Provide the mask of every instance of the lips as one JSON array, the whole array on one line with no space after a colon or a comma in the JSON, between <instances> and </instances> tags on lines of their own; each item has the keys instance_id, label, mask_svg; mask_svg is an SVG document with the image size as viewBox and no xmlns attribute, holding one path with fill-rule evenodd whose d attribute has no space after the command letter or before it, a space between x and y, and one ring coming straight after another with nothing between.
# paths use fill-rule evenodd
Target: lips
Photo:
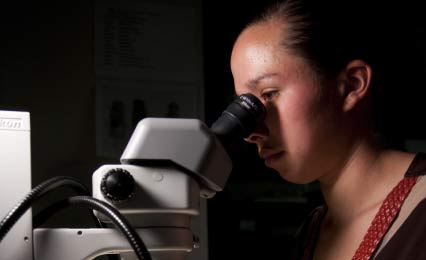
<instances>
[{"instance_id":1,"label":"lips","mask_svg":"<svg viewBox=\"0 0 426 260\"><path fill-rule=\"evenodd\" d=\"M280 157L285 153L282 151L273 150L265 149L261 149L259 152L260 157L264 159L267 166L270 166Z\"/></svg>"}]
</instances>

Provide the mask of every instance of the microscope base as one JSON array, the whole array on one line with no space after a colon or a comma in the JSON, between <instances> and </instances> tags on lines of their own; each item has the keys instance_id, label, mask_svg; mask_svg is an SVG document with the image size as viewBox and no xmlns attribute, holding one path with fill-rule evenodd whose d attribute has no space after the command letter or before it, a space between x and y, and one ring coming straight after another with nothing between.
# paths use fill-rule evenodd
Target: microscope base
<instances>
[{"instance_id":1,"label":"microscope base","mask_svg":"<svg viewBox=\"0 0 426 260\"><path fill-rule=\"evenodd\" d=\"M133 250L129 243L119 230L115 229L104 228L100 229L96 228L90 229L69 229L65 228L51 229L40 229L33 230L34 248L34 259L53 260L61 259L64 260L71 260L92 259L100 255L125 253L124 257L130 257ZM161 227L155 228L141 228L136 230L148 249L151 255L153 260L181 260L185 259L185 255L193 250L193 233L188 229L183 228ZM133 258L123 258L127 260Z\"/></svg>"}]
</instances>

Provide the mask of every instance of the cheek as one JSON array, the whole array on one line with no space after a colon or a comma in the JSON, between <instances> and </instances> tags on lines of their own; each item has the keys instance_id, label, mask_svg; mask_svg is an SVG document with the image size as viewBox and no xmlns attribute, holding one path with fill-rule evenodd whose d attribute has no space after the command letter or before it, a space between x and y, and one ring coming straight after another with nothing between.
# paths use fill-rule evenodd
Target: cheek
<instances>
[{"instance_id":1,"label":"cheek","mask_svg":"<svg viewBox=\"0 0 426 260\"><path fill-rule=\"evenodd\" d=\"M306 91L289 91L283 98L282 105L280 108L280 112L282 116L283 123L289 124L289 127L306 127L310 124L316 121L319 116L320 106L319 98L315 95Z\"/></svg>"},{"instance_id":2,"label":"cheek","mask_svg":"<svg viewBox=\"0 0 426 260\"><path fill-rule=\"evenodd\" d=\"M299 91L288 92L282 98L281 104L278 109L281 130L281 134L285 141L285 142L289 147L287 148L299 153L303 153L310 149L313 144L318 141L318 135L323 121L321 118L321 104L317 94L307 91Z\"/></svg>"}]
</instances>

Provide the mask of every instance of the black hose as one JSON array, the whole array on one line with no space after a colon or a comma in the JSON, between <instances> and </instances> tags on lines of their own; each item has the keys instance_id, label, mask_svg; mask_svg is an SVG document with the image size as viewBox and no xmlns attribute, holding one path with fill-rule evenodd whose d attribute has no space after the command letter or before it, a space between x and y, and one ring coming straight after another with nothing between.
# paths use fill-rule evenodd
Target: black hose
<instances>
[{"instance_id":1,"label":"black hose","mask_svg":"<svg viewBox=\"0 0 426 260\"><path fill-rule=\"evenodd\" d=\"M59 187L63 186L67 186L71 188L79 194L85 195L89 195L87 188L74 178L66 176L57 176L59 177L54 177L40 184L34 188L16 205L9 212L2 220L0 223L0 242L14 225L31 206L34 202L41 198L49 192ZM102 227L102 223L95 217L91 210L91 214L95 221L98 227Z\"/></svg>"},{"instance_id":2,"label":"black hose","mask_svg":"<svg viewBox=\"0 0 426 260\"><path fill-rule=\"evenodd\" d=\"M34 216L33 217L33 228L39 227L40 226L56 212L61 210L61 208L56 208L54 205L59 206L60 203L54 203L54 204L46 208L39 212ZM59 179L63 180L66 178L72 180L71 182L67 182L66 185L70 186L72 188L80 195L91 195L89 191L84 185L80 183L76 180L72 179L69 177L59 177ZM107 226L99 220L95 215L93 211L94 210L89 210L89 213L95 224L97 228L104 228ZM119 255L113 255L111 254L106 257L110 260L119 260L122 259L117 256Z\"/></svg>"},{"instance_id":3,"label":"black hose","mask_svg":"<svg viewBox=\"0 0 426 260\"><path fill-rule=\"evenodd\" d=\"M125 218L121 214L117 209L107 203L89 196L75 196L59 201L45 209L42 213L44 217L50 217L60 210L64 209L71 206L78 206L87 208L98 211L111 219L111 220L115 225L125 236L134 250L136 255L140 259L147 260L151 260L151 257L145 245L137 233Z\"/></svg>"},{"instance_id":4,"label":"black hose","mask_svg":"<svg viewBox=\"0 0 426 260\"><path fill-rule=\"evenodd\" d=\"M33 217L33 228L35 228L39 227L52 216L57 212L62 210L62 209L68 207L64 204L62 204L57 202L43 209L34 216ZM97 218L92 210L89 210L91 216L94 220L97 228L106 228L107 226ZM79 194L82 195L89 195L87 194Z\"/></svg>"},{"instance_id":5,"label":"black hose","mask_svg":"<svg viewBox=\"0 0 426 260\"><path fill-rule=\"evenodd\" d=\"M67 207L68 206L64 203L60 203L60 201L50 205L42 210L36 215L33 218L33 227L37 227L40 226L51 217L56 213ZM89 210L92 217L93 218L95 219L96 227L101 228L106 228L106 225L99 220L94 214L93 210ZM109 254L106 259L113 260L119 260L121 259L118 255L114 254Z\"/></svg>"},{"instance_id":6,"label":"black hose","mask_svg":"<svg viewBox=\"0 0 426 260\"><path fill-rule=\"evenodd\" d=\"M65 209L69 206L69 203L65 203L67 202L63 200L50 205L42 210L35 216L33 218L33 226L39 226L41 225L50 218L57 213ZM106 225L103 223L94 215L93 210L90 210L92 216L96 218L97 222L97 227L100 228L106 228ZM106 257L110 260L120 260L121 258L116 254L110 254Z\"/></svg>"}]
</instances>

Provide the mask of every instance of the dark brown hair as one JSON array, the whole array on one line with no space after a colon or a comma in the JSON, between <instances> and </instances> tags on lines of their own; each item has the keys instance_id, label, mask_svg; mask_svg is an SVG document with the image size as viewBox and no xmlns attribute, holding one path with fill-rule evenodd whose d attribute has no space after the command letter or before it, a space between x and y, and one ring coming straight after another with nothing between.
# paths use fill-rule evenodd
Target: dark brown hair
<instances>
[{"instance_id":1,"label":"dark brown hair","mask_svg":"<svg viewBox=\"0 0 426 260\"><path fill-rule=\"evenodd\" d=\"M268 7L247 26L273 21L278 21L285 24L281 45L289 51L306 59L320 79L332 79L342 71L350 61L357 59L367 62L373 69L372 88L375 123L379 131L388 136L387 131L394 129L395 119L393 95L400 98L402 85L405 89L409 80L414 81L414 73L407 75L413 68L407 69L408 65L415 64L411 58L417 56L410 40L409 30L410 26L406 21L409 14L404 14L404 6L393 6L387 2L362 0L354 1L330 0L289 0L278 2ZM382 87L386 85L386 90ZM400 18L404 15L404 19Z\"/></svg>"},{"instance_id":2,"label":"dark brown hair","mask_svg":"<svg viewBox=\"0 0 426 260\"><path fill-rule=\"evenodd\" d=\"M380 23L373 22L375 16L379 17L378 13L374 13L374 9L372 5L358 1L354 2L333 0L289 0L279 2L269 7L249 24L248 26L258 23L276 20L286 24L289 29L285 33L281 43L283 47L305 58L313 67L316 71L329 76L338 74L348 62L355 59L361 59L374 66L374 54L377 50L378 39L383 30L380 30Z\"/></svg>"}]
</instances>

